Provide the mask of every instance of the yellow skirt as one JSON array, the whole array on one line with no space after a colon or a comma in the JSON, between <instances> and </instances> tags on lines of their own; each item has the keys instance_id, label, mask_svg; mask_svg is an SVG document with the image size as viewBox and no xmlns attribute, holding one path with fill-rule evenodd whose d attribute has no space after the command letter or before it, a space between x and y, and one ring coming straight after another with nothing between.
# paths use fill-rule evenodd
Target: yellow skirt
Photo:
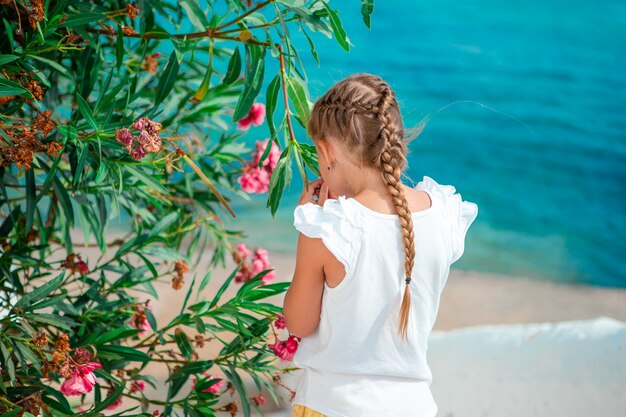
<instances>
[{"instance_id":1,"label":"yellow skirt","mask_svg":"<svg viewBox=\"0 0 626 417\"><path fill-rule=\"evenodd\" d=\"M316 411L310 408L300 404L293 404L292 407L292 412L291 417L327 417L326 415Z\"/></svg>"}]
</instances>

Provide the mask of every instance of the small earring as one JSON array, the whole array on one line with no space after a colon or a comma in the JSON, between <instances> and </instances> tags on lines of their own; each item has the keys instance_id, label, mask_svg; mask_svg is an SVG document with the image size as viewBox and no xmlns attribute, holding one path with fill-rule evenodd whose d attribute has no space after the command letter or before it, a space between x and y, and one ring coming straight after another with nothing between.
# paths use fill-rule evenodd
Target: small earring
<instances>
[{"instance_id":1,"label":"small earring","mask_svg":"<svg viewBox=\"0 0 626 417\"><path fill-rule=\"evenodd\" d=\"M331 167L329 166L327 167L330 172L331 168Z\"/></svg>"}]
</instances>

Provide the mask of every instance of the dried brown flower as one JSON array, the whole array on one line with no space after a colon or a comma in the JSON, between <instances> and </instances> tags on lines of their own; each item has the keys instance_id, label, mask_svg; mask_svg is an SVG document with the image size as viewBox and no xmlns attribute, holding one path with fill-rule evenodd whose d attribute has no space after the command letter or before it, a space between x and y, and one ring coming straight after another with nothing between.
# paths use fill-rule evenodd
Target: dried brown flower
<instances>
[{"instance_id":1,"label":"dried brown flower","mask_svg":"<svg viewBox=\"0 0 626 417\"><path fill-rule=\"evenodd\" d=\"M142 70L147 71L153 74L155 74L158 68L158 58L160 55L160 53L153 53L155 54L146 55L142 64L141 67Z\"/></svg>"},{"instance_id":2,"label":"dried brown flower","mask_svg":"<svg viewBox=\"0 0 626 417\"><path fill-rule=\"evenodd\" d=\"M197 348L203 348L205 345L204 337L201 335L196 335L194 339Z\"/></svg>"},{"instance_id":3,"label":"dried brown flower","mask_svg":"<svg viewBox=\"0 0 626 417\"><path fill-rule=\"evenodd\" d=\"M47 144L47 151L48 155L56 157L61 149L63 149L63 147L60 143L56 141L53 141Z\"/></svg>"},{"instance_id":4,"label":"dried brown flower","mask_svg":"<svg viewBox=\"0 0 626 417\"><path fill-rule=\"evenodd\" d=\"M24 87L29 90L36 100L40 100L43 98L43 94L44 92L37 80L30 80Z\"/></svg>"},{"instance_id":5,"label":"dried brown flower","mask_svg":"<svg viewBox=\"0 0 626 417\"><path fill-rule=\"evenodd\" d=\"M125 36L130 36L135 35L137 34L133 27L127 26L124 25L122 28Z\"/></svg>"},{"instance_id":6,"label":"dried brown flower","mask_svg":"<svg viewBox=\"0 0 626 417\"><path fill-rule=\"evenodd\" d=\"M127 14L129 18L133 19L137 17L141 11L134 1L132 3L127 4Z\"/></svg>"},{"instance_id":7,"label":"dried brown flower","mask_svg":"<svg viewBox=\"0 0 626 417\"><path fill-rule=\"evenodd\" d=\"M43 347L47 346L49 342L47 335L43 332L38 332L33 338L33 342L36 346Z\"/></svg>"},{"instance_id":8,"label":"dried brown flower","mask_svg":"<svg viewBox=\"0 0 626 417\"><path fill-rule=\"evenodd\" d=\"M33 121L31 127L38 131L42 133L44 137L48 135L56 126L56 122L50 118L51 111L49 110L39 112Z\"/></svg>"},{"instance_id":9,"label":"dried brown flower","mask_svg":"<svg viewBox=\"0 0 626 417\"><path fill-rule=\"evenodd\" d=\"M31 9L28 14L28 20L30 25L34 30L37 26L37 23L43 20L44 16L44 0L30 0Z\"/></svg>"},{"instance_id":10,"label":"dried brown flower","mask_svg":"<svg viewBox=\"0 0 626 417\"><path fill-rule=\"evenodd\" d=\"M9 102L16 98L14 97L16 96L8 96L4 97L0 97L0 106Z\"/></svg>"},{"instance_id":11,"label":"dried brown flower","mask_svg":"<svg viewBox=\"0 0 626 417\"><path fill-rule=\"evenodd\" d=\"M69 342L69 337L67 333L61 333L57 339L55 344L55 348L58 352L65 353L69 352L71 350Z\"/></svg>"},{"instance_id":12,"label":"dried brown flower","mask_svg":"<svg viewBox=\"0 0 626 417\"><path fill-rule=\"evenodd\" d=\"M174 276L172 280L172 288L177 290L181 289L184 284L184 278L180 276Z\"/></svg>"}]
</instances>

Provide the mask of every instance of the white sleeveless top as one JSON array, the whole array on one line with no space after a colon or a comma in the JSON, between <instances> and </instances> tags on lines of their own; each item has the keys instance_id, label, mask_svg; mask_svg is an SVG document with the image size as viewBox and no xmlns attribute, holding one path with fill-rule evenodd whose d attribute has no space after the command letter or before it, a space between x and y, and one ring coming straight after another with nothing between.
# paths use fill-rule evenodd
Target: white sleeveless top
<instances>
[{"instance_id":1,"label":"white sleeveless top","mask_svg":"<svg viewBox=\"0 0 626 417\"><path fill-rule=\"evenodd\" d=\"M398 215L380 213L366 207L353 198L326 199L322 207L312 202L297 206L294 212L294 227L311 238L321 238L324 244L345 267L346 275L338 286L330 287L324 283L320 322L314 333L301 339L293 360L294 365L302 370L292 402L304 405L331 417L435 417L438 409L430 390L432 375L426 359L428 337L435 323L441 293L446 282L451 265L463 255L466 232L478 213L477 204L463 200L452 185L441 185L426 175L414 188L427 191L433 204L427 209L413 213L416 256L410 284L411 306L406 341L400 339L398 332L398 315L405 287L404 251Z\"/></svg>"}]
</instances>

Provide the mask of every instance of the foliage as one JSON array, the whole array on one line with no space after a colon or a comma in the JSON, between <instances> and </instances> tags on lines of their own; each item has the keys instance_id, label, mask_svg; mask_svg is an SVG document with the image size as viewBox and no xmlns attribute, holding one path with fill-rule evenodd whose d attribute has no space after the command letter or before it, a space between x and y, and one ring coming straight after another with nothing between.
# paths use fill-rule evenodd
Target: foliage
<instances>
[{"instance_id":1,"label":"foliage","mask_svg":"<svg viewBox=\"0 0 626 417\"><path fill-rule=\"evenodd\" d=\"M0 411L6 415L72 415L78 412L67 393L83 391L84 415L94 416L116 405L122 397L138 399L143 416L155 405L162 415L213 416L216 410L233 411L235 401L218 409L219 396L210 389L217 382L200 376L218 368L227 376L229 390L237 392L245 417L258 402L250 399L239 372L250 374L259 390L266 386L275 401L276 359L266 340L278 338L274 324L281 308L262 300L284 292L289 283L266 283L269 268L243 281L234 297L224 301L222 296L242 267L241 262L210 300L203 297L212 269L224 263L240 233L224 228L218 206L234 217L227 194L248 199L236 182L247 152L240 132L233 131L232 124L246 116L263 89L268 59L277 59L281 70L269 81L264 97L271 140L282 153L270 180L267 205L274 216L284 189L291 180L293 160L306 182L306 167L319 175L314 147L295 141L292 118L304 127L309 115L310 100L300 56L288 33L296 28L305 34L315 60L320 63L308 30L333 38L347 51L351 45L337 13L325 0L273 0L256 3L231 0L201 4L197 0L124 2L106 1L0 0L3 36L0 40L0 335ZM168 323L157 323L149 305L140 296L160 297L156 284L172 278L172 287L181 288L186 274L197 265L208 244L213 250L208 271L198 281L195 275L182 301L180 314ZM166 398L147 398L142 387L160 383L146 371L153 363L167 367ZM95 261L83 260L71 231L82 228L85 242L93 238L101 256ZM121 239L106 241L112 220L127 217L128 233ZM210 340L223 345L216 358L200 360L195 350ZM374 1L363 0L361 12L368 28ZM281 89L286 111L278 124L274 122ZM196 377L196 385L189 393L184 384ZM135 407L119 414L129 416L140 412ZM259 165L269 156L271 146L267 146Z\"/></svg>"}]
</instances>

